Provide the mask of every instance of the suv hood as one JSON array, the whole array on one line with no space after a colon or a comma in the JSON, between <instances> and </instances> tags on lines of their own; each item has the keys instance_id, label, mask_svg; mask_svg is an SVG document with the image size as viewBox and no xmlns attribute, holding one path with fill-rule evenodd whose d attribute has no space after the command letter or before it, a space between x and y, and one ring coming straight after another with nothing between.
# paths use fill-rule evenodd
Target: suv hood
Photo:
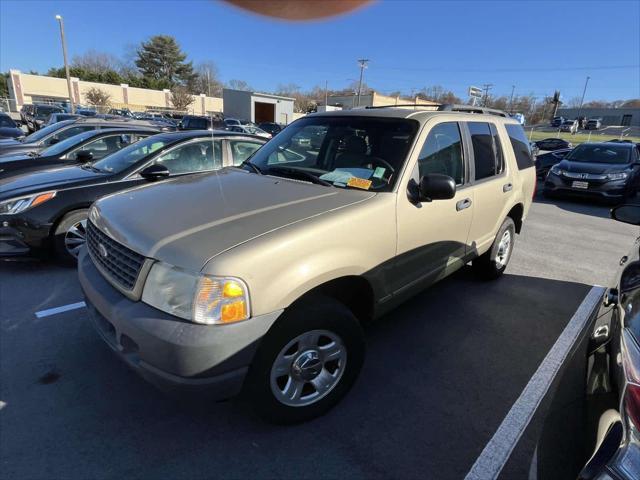
<instances>
[{"instance_id":1,"label":"suv hood","mask_svg":"<svg viewBox=\"0 0 640 480\"><path fill-rule=\"evenodd\" d=\"M199 271L209 259L240 244L296 222L370 198L376 194L371 192L339 189L271 176L264 176L230 167L211 174L192 175L136 188L105 197L96 202L90 212L90 219L105 233L138 253L193 271Z\"/></svg>"},{"instance_id":2,"label":"suv hood","mask_svg":"<svg viewBox=\"0 0 640 480\"><path fill-rule=\"evenodd\" d=\"M628 170L632 165L628 164L595 163L587 162L571 161L564 158L557 166L561 169L576 173L604 174L609 173L620 172Z\"/></svg>"}]
</instances>

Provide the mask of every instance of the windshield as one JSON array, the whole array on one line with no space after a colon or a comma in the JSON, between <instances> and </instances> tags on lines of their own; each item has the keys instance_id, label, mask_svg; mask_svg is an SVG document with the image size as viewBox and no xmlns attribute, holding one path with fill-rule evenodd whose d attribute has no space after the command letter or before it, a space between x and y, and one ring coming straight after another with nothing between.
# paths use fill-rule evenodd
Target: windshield
<instances>
[{"instance_id":1,"label":"windshield","mask_svg":"<svg viewBox=\"0 0 640 480\"><path fill-rule=\"evenodd\" d=\"M418 128L418 124L415 120L393 118L353 117L328 117L318 116L305 118L297 121L283 131L257 151L250 161L263 173L279 176L290 176L302 180L315 178L316 182L343 188L350 187L380 191L390 191L403 165Z\"/></svg>"},{"instance_id":2,"label":"windshield","mask_svg":"<svg viewBox=\"0 0 640 480\"><path fill-rule=\"evenodd\" d=\"M577 162L594 163L625 164L630 163L631 148L619 145L594 145L582 144L575 148L570 154L565 157L568 160Z\"/></svg>"},{"instance_id":3,"label":"windshield","mask_svg":"<svg viewBox=\"0 0 640 480\"><path fill-rule=\"evenodd\" d=\"M171 139L161 137L153 136L139 141L112 154L92 164L93 167L104 172L115 173L119 173L134 165L145 157L171 143Z\"/></svg>"},{"instance_id":4,"label":"windshield","mask_svg":"<svg viewBox=\"0 0 640 480\"><path fill-rule=\"evenodd\" d=\"M50 125L35 132L29 135L23 139L24 143L38 142L51 134L73 122L71 121L63 121Z\"/></svg>"},{"instance_id":5,"label":"windshield","mask_svg":"<svg viewBox=\"0 0 640 480\"><path fill-rule=\"evenodd\" d=\"M52 113L60 113L65 111L61 107L51 106L38 106L36 109L35 115L39 117L43 117L47 116Z\"/></svg>"},{"instance_id":6,"label":"windshield","mask_svg":"<svg viewBox=\"0 0 640 480\"><path fill-rule=\"evenodd\" d=\"M95 133L95 131L89 131L76 135L72 136L53 145L43 150L41 153L42 156L55 156L60 155L67 151L68 149L72 148L86 139L92 137Z\"/></svg>"},{"instance_id":7,"label":"windshield","mask_svg":"<svg viewBox=\"0 0 640 480\"><path fill-rule=\"evenodd\" d=\"M265 131L259 128L250 126L245 126L244 129L248 132L246 133L255 134L266 133Z\"/></svg>"},{"instance_id":8,"label":"windshield","mask_svg":"<svg viewBox=\"0 0 640 480\"><path fill-rule=\"evenodd\" d=\"M0 127L7 127L14 128L17 126L16 125L10 117L6 116L0 116Z\"/></svg>"}]
</instances>

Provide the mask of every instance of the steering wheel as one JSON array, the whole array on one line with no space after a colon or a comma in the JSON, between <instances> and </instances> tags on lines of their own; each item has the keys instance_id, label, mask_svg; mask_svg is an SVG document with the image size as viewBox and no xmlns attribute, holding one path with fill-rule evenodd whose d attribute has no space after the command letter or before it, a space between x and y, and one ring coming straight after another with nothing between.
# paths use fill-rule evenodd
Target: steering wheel
<instances>
[{"instance_id":1,"label":"steering wheel","mask_svg":"<svg viewBox=\"0 0 640 480\"><path fill-rule=\"evenodd\" d=\"M385 185L389 183L395 172L395 168L391 164L385 160L379 157L370 157L365 165L371 164L373 166L377 165L385 167L385 174L381 177L379 179L384 181Z\"/></svg>"}]
</instances>

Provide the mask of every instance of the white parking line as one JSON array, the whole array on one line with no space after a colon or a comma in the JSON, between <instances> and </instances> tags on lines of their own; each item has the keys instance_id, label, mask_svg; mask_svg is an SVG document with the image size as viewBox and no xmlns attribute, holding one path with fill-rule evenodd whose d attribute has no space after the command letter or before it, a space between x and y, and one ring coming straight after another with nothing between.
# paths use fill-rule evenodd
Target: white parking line
<instances>
[{"instance_id":1,"label":"white parking line","mask_svg":"<svg viewBox=\"0 0 640 480\"><path fill-rule=\"evenodd\" d=\"M35 314L37 318L41 318L61 313L81 308L86 307L85 301L75 303L69 304L37 312Z\"/></svg>"},{"instance_id":2,"label":"white parking line","mask_svg":"<svg viewBox=\"0 0 640 480\"><path fill-rule=\"evenodd\" d=\"M575 313L510 410L465 477L465 480L495 479L500 473L510 456L512 452L548 390L557 373L564 362L569 351L585 327L591 313L602 298L604 287L594 286L589 292Z\"/></svg>"}]
</instances>

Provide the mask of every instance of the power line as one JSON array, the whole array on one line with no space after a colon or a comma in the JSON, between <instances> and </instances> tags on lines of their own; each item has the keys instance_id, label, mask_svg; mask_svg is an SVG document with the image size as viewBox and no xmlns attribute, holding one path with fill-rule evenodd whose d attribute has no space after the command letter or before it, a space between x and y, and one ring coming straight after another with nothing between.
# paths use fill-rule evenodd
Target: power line
<instances>
[{"instance_id":1,"label":"power line","mask_svg":"<svg viewBox=\"0 0 640 480\"><path fill-rule=\"evenodd\" d=\"M488 101L488 97L489 91L493 86L493 84L489 83L487 84L483 84L482 87L485 93L484 94L483 106L487 106Z\"/></svg>"}]
</instances>

